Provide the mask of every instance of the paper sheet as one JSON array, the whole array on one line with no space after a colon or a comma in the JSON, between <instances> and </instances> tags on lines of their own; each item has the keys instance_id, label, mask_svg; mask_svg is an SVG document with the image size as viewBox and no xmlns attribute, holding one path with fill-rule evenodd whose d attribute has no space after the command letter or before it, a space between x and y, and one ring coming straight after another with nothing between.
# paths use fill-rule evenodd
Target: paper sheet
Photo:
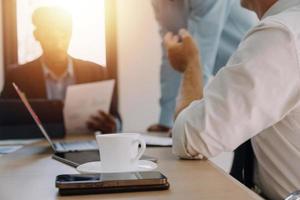
<instances>
[{"instance_id":1,"label":"paper sheet","mask_svg":"<svg viewBox=\"0 0 300 200\"><path fill-rule=\"evenodd\" d=\"M13 145L17 146L18 145L27 145L35 143L40 141L43 139L16 139L14 140L0 140L0 146L4 146Z\"/></svg>"},{"instance_id":2,"label":"paper sheet","mask_svg":"<svg viewBox=\"0 0 300 200\"><path fill-rule=\"evenodd\" d=\"M164 146L168 147L172 146L172 138L168 137L154 135L146 134L142 134L142 137L145 141L148 146Z\"/></svg>"},{"instance_id":3,"label":"paper sheet","mask_svg":"<svg viewBox=\"0 0 300 200\"><path fill-rule=\"evenodd\" d=\"M105 112L109 112L109 108L110 108L113 91L115 80L110 80L108 81L103 81L91 83L76 85L68 87L65 104L64 111L64 120L67 133L87 133L88 131L86 125L86 123L92 115L96 115L99 110L101 110Z\"/></svg>"},{"instance_id":4,"label":"paper sheet","mask_svg":"<svg viewBox=\"0 0 300 200\"><path fill-rule=\"evenodd\" d=\"M12 146L0 146L0 155L3 154L7 154L12 153L23 147L22 145L16 145Z\"/></svg>"}]
</instances>

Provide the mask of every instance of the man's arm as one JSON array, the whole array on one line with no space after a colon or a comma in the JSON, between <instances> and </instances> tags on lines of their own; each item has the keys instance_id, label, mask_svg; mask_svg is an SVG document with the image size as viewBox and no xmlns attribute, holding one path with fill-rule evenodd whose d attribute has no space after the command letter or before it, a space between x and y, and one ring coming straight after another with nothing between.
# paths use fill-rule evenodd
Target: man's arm
<instances>
[{"instance_id":1,"label":"man's arm","mask_svg":"<svg viewBox=\"0 0 300 200\"><path fill-rule=\"evenodd\" d=\"M183 73L182 83L180 92L180 96L179 100L177 104L175 117L192 102L195 100L200 100L203 96L203 83L202 66L200 60L199 52L197 48L195 43L192 38L186 30L180 30L179 36L168 33L165 37L165 44L168 52L168 56L171 64L176 70ZM179 42L181 37L182 41L183 42Z\"/></svg>"},{"instance_id":2,"label":"man's arm","mask_svg":"<svg viewBox=\"0 0 300 200\"><path fill-rule=\"evenodd\" d=\"M300 93L299 88L300 83L299 74L299 67L297 49L295 42L296 38L283 25L272 23L262 25L253 30L240 45L239 49L230 60L226 68L223 68L216 76L212 82L208 84L204 91L202 99L192 103L177 116L173 130L173 150L175 154L183 158L213 157L224 151L231 151L244 142L280 121L299 104ZM178 69L183 71L187 70L180 65L175 67L182 67Z\"/></svg>"}]
</instances>

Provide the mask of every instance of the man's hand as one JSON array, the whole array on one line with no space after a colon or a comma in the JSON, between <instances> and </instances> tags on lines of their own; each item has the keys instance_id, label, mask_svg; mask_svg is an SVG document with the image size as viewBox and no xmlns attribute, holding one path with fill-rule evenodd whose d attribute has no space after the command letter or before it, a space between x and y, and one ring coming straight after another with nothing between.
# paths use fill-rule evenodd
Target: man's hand
<instances>
[{"instance_id":1,"label":"man's hand","mask_svg":"<svg viewBox=\"0 0 300 200\"><path fill-rule=\"evenodd\" d=\"M183 73L182 82L180 92L179 100L177 103L176 107L175 120L179 113L187 107L190 103L203 97L203 81L202 66L200 60L200 54L198 49L192 37L186 30L182 29L179 33L179 35L174 35L171 33L167 33L164 39L164 42L167 50L170 63L173 67L176 70ZM180 37L183 40L180 43Z\"/></svg>"},{"instance_id":2,"label":"man's hand","mask_svg":"<svg viewBox=\"0 0 300 200\"><path fill-rule=\"evenodd\" d=\"M115 118L111 115L102 111L99 111L97 115L91 116L87 124L88 129L92 131L101 131L103 134L108 133L115 133L117 130L117 124Z\"/></svg>"},{"instance_id":3,"label":"man's hand","mask_svg":"<svg viewBox=\"0 0 300 200\"><path fill-rule=\"evenodd\" d=\"M170 32L165 35L164 40L165 46L167 50L170 63L173 67L176 70L182 73L186 71L187 67L192 65L192 64L196 62L198 63L199 61L199 51L196 44L191 36L184 28L179 31L179 35L174 35L174 34Z\"/></svg>"}]
</instances>

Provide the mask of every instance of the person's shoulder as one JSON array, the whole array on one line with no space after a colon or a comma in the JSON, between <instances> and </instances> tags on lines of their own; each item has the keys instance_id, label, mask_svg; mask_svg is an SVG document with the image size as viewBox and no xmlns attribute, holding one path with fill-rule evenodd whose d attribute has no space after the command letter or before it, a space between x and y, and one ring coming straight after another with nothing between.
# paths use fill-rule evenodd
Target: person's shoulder
<instances>
[{"instance_id":1,"label":"person's shoulder","mask_svg":"<svg viewBox=\"0 0 300 200\"><path fill-rule=\"evenodd\" d=\"M271 36L268 41L263 41L265 42L269 42L269 40L278 40L279 37L286 40L291 40L296 34L297 36L300 31L300 25L297 23L295 23L297 18L300 18L300 14L296 14L299 16L295 17L293 13L292 15L288 12L283 12L276 15L269 16L264 18L254 27L246 34L243 41L247 40L253 36L263 35L267 35Z\"/></svg>"},{"instance_id":2,"label":"person's shoulder","mask_svg":"<svg viewBox=\"0 0 300 200\"><path fill-rule=\"evenodd\" d=\"M266 17L260 21L258 25L256 26L254 30L271 29L275 30L279 30L283 32L288 33L291 35L298 35L298 33L300 33L299 17L300 19L300 6L296 6L294 7L286 10L275 15L270 16Z\"/></svg>"},{"instance_id":3,"label":"person's shoulder","mask_svg":"<svg viewBox=\"0 0 300 200\"><path fill-rule=\"evenodd\" d=\"M285 10L285 11L279 13L275 15L267 17L265 20L266 21L272 22L276 22L288 27L299 27L300 9L300 5L298 5Z\"/></svg>"},{"instance_id":4,"label":"person's shoulder","mask_svg":"<svg viewBox=\"0 0 300 200\"><path fill-rule=\"evenodd\" d=\"M92 62L79 59L75 58L72 58L75 75L76 75L78 80L80 80L80 82L90 82L102 80L106 80L108 77L108 73L107 68L100 65Z\"/></svg>"},{"instance_id":5,"label":"person's shoulder","mask_svg":"<svg viewBox=\"0 0 300 200\"><path fill-rule=\"evenodd\" d=\"M76 58L72 58L73 62L75 66L84 70L105 70L105 67L93 62L89 61Z\"/></svg>"},{"instance_id":6,"label":"person's shoulder","mask_svg":"<svg viewBox=\"0 0 300 200\"><path fill-rule=\"evenodd\" d=\"M40 63L39 59L36 59L34 60L24 64L13 66L12 65L11 70L9 70L8 74L13 77L16 76L20 75L22 76L33 73L39 66L40 68Z\"/></svg>"}]
</instances>

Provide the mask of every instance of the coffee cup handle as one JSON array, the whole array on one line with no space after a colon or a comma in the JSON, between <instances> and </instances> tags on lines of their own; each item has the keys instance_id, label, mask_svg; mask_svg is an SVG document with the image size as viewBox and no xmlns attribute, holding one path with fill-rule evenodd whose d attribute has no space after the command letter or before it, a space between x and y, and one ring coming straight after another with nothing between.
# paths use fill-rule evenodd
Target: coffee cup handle
<instances>
[{"instance_id":1,"label":"coffee cup handle","mask_svg":"<svg viewBox=\"0 0 300 200\"><path fill-rule=\"evenodd\" d=\"M137 142L141 145L141 149L140 147L138 153L134 159L133 157L133 160L134 162L139 160L142 156L144 153L146 149L146 144L144 140L140 138L138 139L137 139L133 142Z\"/></svg>"}]
</instances>

